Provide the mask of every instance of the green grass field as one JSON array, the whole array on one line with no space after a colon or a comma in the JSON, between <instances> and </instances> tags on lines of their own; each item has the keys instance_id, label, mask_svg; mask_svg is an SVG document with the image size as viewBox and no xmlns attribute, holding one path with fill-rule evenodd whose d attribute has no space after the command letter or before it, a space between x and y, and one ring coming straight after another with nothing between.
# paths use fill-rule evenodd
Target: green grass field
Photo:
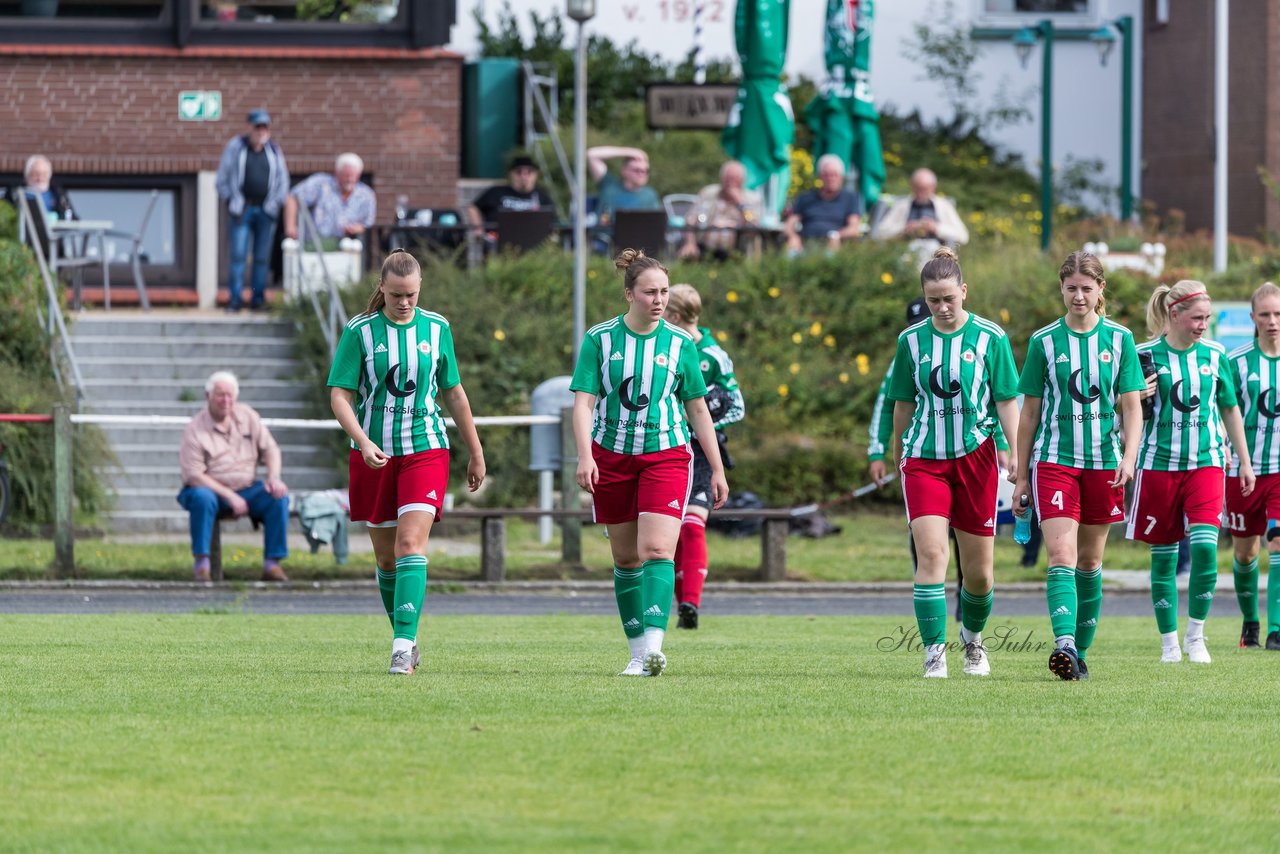
<instances>
[{"instance_id":1,"label":"green grass field","mask_svg":"<svg viewBox=\"0 0 1280 854\"><path fill-rule=\"evenodd\" d=\"M385 675L389 633L383 619L196 614L93 617L5 616L0 623L0 848L9 851L510 851L1179 850L1273 850L1280 827L1271 723L1280 655L1232 649L1227 626L1211 627L1212 666L1161 665L1150 619L1107 619L1100 629L1088 683L1058 683L1044 667L1048 649L992 649L993 677L964 678L955 652L949 681L922 681L919 652L888 648L906 618L708 618L699 632L672 634L667 646L671 670L659 679L618 679L627 653L615 621L601 617L431 618L423 636L426 668L408 680ZM1048 637L1047 619L994 620L1036 643Z\"/></svg>"}]
</instances>

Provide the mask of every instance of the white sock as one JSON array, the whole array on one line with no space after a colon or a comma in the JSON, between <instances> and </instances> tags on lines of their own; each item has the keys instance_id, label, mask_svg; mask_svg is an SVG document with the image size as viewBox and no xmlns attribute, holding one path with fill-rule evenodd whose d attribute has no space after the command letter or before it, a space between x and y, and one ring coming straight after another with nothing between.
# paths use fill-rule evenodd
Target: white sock
<instances>
[{"instance_id":1,"label":"white sock","mask_svg":"<svg viewBox=\"0 0 1280 854\"><path fill-rule=\"evenodd\" d=\"M945 655L945 644L934 644L926 646L926 660Z\"/></svg>"},{"instance_id":2,"label":"white sock","mask_svg":"<svg viewBox=\"0 0 1280 854\"><path fill-rule=\"evenodd\" d=\"M1075 647L1075 640L1074 635L1064 635L1055 637L1056 649L1062 649L1066 647Z\"/></svg>"},{"instance_id":3,"label":"white sock","mask_svg":"<svg viewBox=\"0 0 1280 854\"><path fill-rule=\"evenodd\" d=\"M393 654L401 651L410 652L415 643L414 640L399 638L393 638Z\"/></svg>"},{"instance_id":4,"label":"white sock","mask_svg":"<svg viewBox=\"0 0 1280 854\"><path fill-rule=\"evenodd\" d=\"M1166 633L1161 633L1162 644L1165 649L1178 649L1178 637L1176 629L1175 631Z\"/></svg>"},{"instance_id":5,"label":"white sock","mask_svg":"<svg viewBox=\"0 0 1280 854\"><path fill-rule=\"evenodd\" d=\"M644 641L648 651L661 652L663 642L665 634L665 630L655 627L646 627L644 631Z\"/></svg>"},{"instance_id":6,"label":"white sock","mask_svg":"<svg viewBox=\"0 0 1280 854\"><path fill-rule=\"evenodd\" d=\"M962 626L960 630L961 641L966 644L974 642L981 643L982 637L981 632L970 633L967 629Z\"/></svg>"},{"instance_id":7,"label":"white sock","mask_svg":"<svg viewBox=\"0 0 1280 854\"><path fill-rule=\"evenodd\" d=\"M647 649L645 636L627 637L632 659L642 659Z\"/></svg>"},{"instance_id":8,"label":"white sock","mask_svg":"<svg viewBox=\"0 0 1280 854\"><path fill-rule=\"evenodd\" d=\"M1203 634L1204 620L1189 619L1187 628L1184 639L1188 642L1195 639L1203 638Z\"/></svg>"}]
</instances>

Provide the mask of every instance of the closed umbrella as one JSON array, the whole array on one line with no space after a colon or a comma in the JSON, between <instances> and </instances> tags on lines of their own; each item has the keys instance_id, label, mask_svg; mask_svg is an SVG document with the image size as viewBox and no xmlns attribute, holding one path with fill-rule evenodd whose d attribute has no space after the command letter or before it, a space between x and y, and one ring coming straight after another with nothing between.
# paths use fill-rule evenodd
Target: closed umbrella
<instances>
[{"instance_id":1,"label":"closed umbrella","mask_svg":"<svg viewBox=\"0 0 1280 854\"><path fill-rule=\"evenodd\" d=\"M874 0L828 0L824 42L828 77L817 96L804 110L804 119L815 135L815 155L834 154L840 157L848 167L858 169L860 193L869 207L878 200L885 176L878 123L879 119L869 83L870 48L874 13Z\"/></svg>"},{"instance_id":2,"label":"closed umbrella","mask_svg":"<svg viewBox=\"0 0 1280 854\"><path fill-rule=\"evenodd\" d=\"M722 145L730 156L742 162L746 169L748 189L763 187L767 204L774 213L780 212L785 201L790 180L790 150L794 135L794 118L789 97L782 88L781 77L786 55L790 0L739 0L735 17L735 36L742 69L742 79L737 100L722 135Z\"/></svg>"}]
</instances>

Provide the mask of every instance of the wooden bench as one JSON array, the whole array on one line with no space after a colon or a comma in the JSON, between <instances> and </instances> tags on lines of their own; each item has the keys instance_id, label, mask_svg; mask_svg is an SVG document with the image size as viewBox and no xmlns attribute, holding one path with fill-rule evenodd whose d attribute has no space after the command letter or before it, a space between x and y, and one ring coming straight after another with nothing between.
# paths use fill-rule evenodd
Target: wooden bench
<instances>
[{"instance_id":1,"label":"wooden bench","mask_svg":"<svg viewBox=\"0 0 1280 854\"><path fill-rule=\"evenodd\" d=\"M227 510L218 514L213 523L211 534L209 558L210 562L210 579L215 582L224 580L222 564L222 521L233 521L237 518ZM260 529L261 523L253 521L252 526L255 531Z\"/></svg>"},{"instance_id":2,"label":"wooden bench","mask_svg":"<svg viewBox=\"0 0 1280 854\"><path fill-rule=\"evenodd\" d=\"M509 518L533 520L548 516L562 522L563 554L565 563L581 563L580 544L576 535L578 526L591 520L591 512L587 510L516 508L459 508L445 513L441 522L452 520L479 520L481 524L481 579L488 582L502 582L505 578L505 521ZM786 545L792 514L788 509L753 509L755 510L712 511L715 519L761 520L761 581L782 581L786 575Z\"/></svg>"}]
</instances>

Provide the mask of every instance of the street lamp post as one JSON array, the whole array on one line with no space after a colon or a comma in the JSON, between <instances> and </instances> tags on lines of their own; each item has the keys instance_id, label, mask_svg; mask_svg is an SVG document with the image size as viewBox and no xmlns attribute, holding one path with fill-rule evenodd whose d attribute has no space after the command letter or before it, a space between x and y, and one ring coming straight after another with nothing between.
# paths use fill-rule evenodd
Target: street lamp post
<instances>
[{"instance_id":1,"label":"street lamp post","mask_svg":"<svg viewBox=\"0 0 1280 854\"><path fill-rule=\"evenodd\" d=\"M1100 61L1105 66L1116 40L1110 29L1114 27L1120 34L1122 45L1121 96L1120 220L1124 223L1131 219L1133 211L1132 169L1133 121L1132 109L1133 89L1133 40L1134 28L1132 15L1125 15L1105 24L1089 37L1098 48Z\"/></svg>"},{"instance_id":2,"label":"street lamp post","mask_svg":"<svg viewBox=\"0 0 1280 854\"><path fill-rule=\"evenodd\" d=\"M1022 65L1026 67L1031 50L1039 39L1042 43L1042 86L1041 137L1041 235L1040 246L1042 251L1048 251L1052 235L1053 197L1052 174L1052 50L1055 30L1052 20L1043 20L1033 27L1024 28L1014 35L1013 41Z\"/></svg>"},{"instance_id":3,"label":"street lamp post","mask_svg":"<svg viewBox=\"0 0 1280 854\"><path fill-rule=\"evenodd\" d=\"M573 356L575 365L585 330L585 287L587 256L585 219L586 211L586 43L584 33L585 23L596 15L596 0L567 0L567 15L578 24L575 63L575 81L574 92L575 114L574 264L573 319Z\"/></svg>"}]
</instances>

